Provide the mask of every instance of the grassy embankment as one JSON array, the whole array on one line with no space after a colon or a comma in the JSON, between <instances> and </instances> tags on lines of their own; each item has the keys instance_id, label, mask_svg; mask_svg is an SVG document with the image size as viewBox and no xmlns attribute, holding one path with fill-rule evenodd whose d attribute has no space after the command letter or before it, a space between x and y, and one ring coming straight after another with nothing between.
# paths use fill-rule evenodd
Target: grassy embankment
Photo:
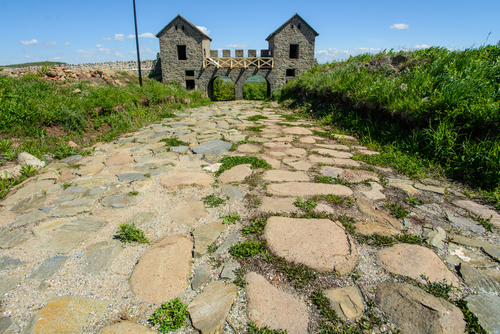
<instances>
[{"instance_id":1,"label":"grassy embankment","mask_svg":"<svg viewBox=\"0 0 500 334\"><path fill-rule=\"evenodd\" d=\"M462 181L474 188L482 191L483 196L500 210L500 45L490 45L472 49L453 51L436 47L407 53L406 59L396 66L384 65L384 59L390 59L397 55L389 52L375 55L365 54L353 57L346 61L317 66L272 93L274 97L285 104L297 107L339 130L358 135L362 143L382 151L379 156L357 156L360 160L384 166L392 165L397 170L415 178L421 178L429 169Z\"/></svg>"},{"instance_id":2,"label":"grassy embankment","mask_svg":"<svg viewBox=\"0 0 500 334\"><path fill-rule=\"evenodd\" d=\"M146 124L175 116L172 111L184 108L210 104L210 100L200 91L187 91L178 85L165 85L154 80L146 80L141 88L134 82L130 82L129 86L120 88L107 85L94 87L85 82L69 84L55 83L40 79L40 74L26 74L20 80L0 75L0 164L15 159L20 152L27 152L39 158L48 153L59 159L78 153L79 149L75 149L68 146L70 140L82 147L87 147L98 141L111 141L126 132L132 131ZM4 197L12 186L21 182L23 178L7 179L0 175L0 198Z\"/></svg>"},{"instance_id":3,"label":"grassy embankment","mask_svg":"<svg viewBox=\"0 0 500 334\"><path fill-rule=\"evenodd\" d=\"M0 65L0 67L19 68L21 68L33 66L51 66L64 65L67 63L61 62L43 61L41 62L31 62L18 64L4 65Z\"/></svg>"}]
</instances>

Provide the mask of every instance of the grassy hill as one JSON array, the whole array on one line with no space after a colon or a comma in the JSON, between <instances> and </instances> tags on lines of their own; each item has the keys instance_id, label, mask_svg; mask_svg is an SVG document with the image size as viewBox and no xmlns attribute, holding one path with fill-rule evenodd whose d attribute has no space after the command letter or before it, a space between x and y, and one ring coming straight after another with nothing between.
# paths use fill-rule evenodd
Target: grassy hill
<instances>
[{"instance_id":1,"label":"grassy hill","mask_svg":"<svg viewBox=\"0 0 500 334\"><path fill-rule=\"evenodd\" d=\"M363 156L358 159L392 165L414 177L418 177L423 167L442 170L449 176L461 180L474 187L489 190L490 198L500 207L500 45L490 45L482 47L457 51L450 51L444 48L434 47L404 54L385 52L375 55L367 54L351 57L348 61L329 63L315 67L273 93L275 98L285 103L303 107L325 122L359 135L362 142L382 150L381 156Z\"/></svg>"},{"instance_id":2,"label":"grassy hill","mask_svg":"<svg viewBox=\"0 0 500 334\"><path fill-rule=\"evenodd\" d=\"M41 62L32 62L19 64L5 65L0 65L0 67L20 68L34 66L46 66L50 67L58 65L63 65L67 63L61 62L43 61Z\"/></svg>"}]
</instances>

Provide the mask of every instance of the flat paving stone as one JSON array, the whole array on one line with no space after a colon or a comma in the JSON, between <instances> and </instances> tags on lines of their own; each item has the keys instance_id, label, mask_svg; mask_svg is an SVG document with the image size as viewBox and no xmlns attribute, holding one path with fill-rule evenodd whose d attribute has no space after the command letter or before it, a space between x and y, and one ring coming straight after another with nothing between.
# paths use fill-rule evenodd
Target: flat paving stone
<instances>
[{"instance_id":1,"label":"flat paving stone","mask_svg":"<svg viewBox=\"0 0 500 334\"><path fill-rule=\"evenodd\" d=\"M125 165L130 163L133 161L133 157L129 154L118 154L114 156L113 156L106 161L105 164L105 165L109 167L110 166Z\"/></svg>"},{"instance_id":2,"label":"flat paving stone","mask_svg":"<svg viewBox=\"0 0 500 334\"><path fill-rule=\"evenodd\" d=\"M353 269L357 262L358 255L354 244L352 240L345 232L344 228L340 223L325 219L301 219L281 217L269 217L264 232L264 236L271 251L279 256L284 257L287 261L304 264L319 271L326 271L331 272L335 270L341 275L349 272Z\"/></svg>"},{"instance_id":3,"label":"flat paving stone","mask_svg":"<svg viewBox=\"0 0 500 334\"><path fill-rule=\"evenodd\" d=\"M59 218L49 221L43 222L33 228L32 231L35 237L39 238L44 236L48 234L52 231L56 229L60 226L72 220L72 218Z\"/></svg>"},{"instance_id":4,"label":"flat paving stone","mask_svg":"<svg viewBox=\"0 0 500 334\"><path fill-rule=\"evenodd\" d=\"M193 279L191 282L191 286L194 291L198 290L198 289L208 281L210 275L207 269L207 267L203 266L199 266L195 271Z\"/></svg>"},{"instance_id":5,"label":"flat paving stone","mask_svg":"<svg viewBox=\"0 0 500 334\"><path fill-rule=\"evenodd\" d=\"M118 174L116 175L119 181L122 182L130 181L145 180L147 179L144 175L143 173L126 173L122 174Z\"/></svg>"},{"instance_id":6,"label":"flat paving stone","mask_svg":"<svg viewBox=\"0 0 500 334\"><path fill-rule=\"evenodd\" d=\"M213 281L204 288L202 293L198 294L186 308L189 313L194 327L204 333L221 333L225 324L227 316L236 297L238 289L233 283L227 284L221 281Z\"/></svg>"},{"instance_id":7,"label":"flat paving stone","mask_svg":"<svg viewBox=\"0 0 500 334\"><path fill-rule=\"evenodd\" d=\"M314 149L313 152L335 158L348 159L352 157L353 155L352 153L346 152L328 149L324 149L320 148L321 149Z\"/></svg>"},{"instance_id":8,"label":"flat paving stone","mask_svg":"<svg viewBox=\"0 0 500 334\"><path fill-rule=\"evenodd\" d=\"M35 209L26 214L23 215L17 218L12 226L17 227L21 227L30 224L45 220L47 216L47 213L46 213L41 210L39 210Z\"/></svg>"},{"instance_id":9,"label":"flat paving stone","mask_svg":"<svg viewBox=\"0 0 500 334\"><path fill-rule=\"evenodd\" d=\"M64 254L69 252L83 241L101 231L109 223L102 221L86 217L84 218L78 218L63 225L54 231L51 236L42 246L43 249Z\"/></svg>"},{"instance_id":10,"label":"flat paving stone","mask_svg":"<svg viewBox=\"0 0 500 334\"><path fill-rule=\"evenodd\" d=\"M237 242L239 241L240 235L239 233L231 233L217 249L214 253L216 255L220 255L222 254L230 248L230 246L231 246Z\"/></svg>"},{"instance_id":11,"label":"flat paving stone","mask_svg":"<svg viewBox=\"0 0 500 334\"><path fill-rule=\"evenodd\" d=\"M0 236L0 248L3 249L7 249L19 246L24 243L29 239L29 235L26 233L21 229L16 229L11 231Z\"/></svg>"},{"instance_id":12,"label":"flat paving stone","mask_svg":"<svg viewBox=\"0 0 500 334\"><path fill-rule=\"evenodd\" d=\"M83 273L88 274L98 274L110 267L115 257L120 253L122 249L122 245L120 241L116 240L109 240L96 243L91 245L86 248L83 254L83 258L84 264L82 270Z\"/></svg>"},{"instance_id":13,"label":"flat paving stone","mask_svg":"<svg viewBox=\"0 0 500 334\"><path fill-rule=\"evenodd\" d=\"M55 275L62 267L68 258L67 256L54 256L43 261L41 265L26 279L29 280L39 280L48 279Z\"/></svg>"},{"instance_id":14,"label":"flat paving stone","mask_svg":"<svg viewBox=\"0 0 500 334\"><path fill-rule=\"evenodd\" d=\"M193 233L195 244L194 253L194 257L197 258L201 257L207 253L207 249L209 245L213 243L220 235L223 231L224 232L228 227L220 222L215 222L203 225L196 228Z\"/></svg>"},{"instance_id":15,"label":"flat paving stone","mask_svg":"<svg viewBox=\"0 0 500 334\"><path fill-rule=\"evenodd\" d=\"M22 277L18 275L10 275L8 276L4 276L0 277L0 295L4 296L3 295L17 287L22 281Z\"/></svg>"},{"instance_id":16,"label":"flat paving stone","mask_svg":"<svg viewBox=\"0 0 500 334\"><path fill-rule=\"evenodd\" d=\"M229 185L224 185L221 187L221 191L228 197L230 202L232 202L241 198L242 197L242 193L237 187Z\"/></svg>"},{"instance_id":17,"label":"flat paving stone","mask_svg":"<svg viewBox=\"0 0 500 334\"><path fill-rule=\"evenodd\" d=\"M377 174L373 172L362 170L351 170L347 169L342 172L341 178L354 183L364 182L365 181L370 180L378 182L379 180L378 174Z\"/></svg>"},{"instance_id":18,"label":"flat paving stone","mask_svg":"<svg viewBox=\"0 0 500 334\"><path fill-rule=\"evenodd\" d=\"M83 199L79 199L71 201L64 202L59 204L57 208L52 212L51 211L51 216L55 217L59 217L74 216L78 214L93 211L97 202L97 198L87 198Z\"/></svg>"},{"instance_id":19,"label":"flat paving stone","mask_svg":"<svg viewBox=\"0 0 500 334\"><path fill-rule=\"evenodd\" d=\"M427 276L431 282L438 282L442 283L445 279L447 284L451 284L456 287L460 285L458 278L452 273L448 269L438 256L431 249L418 245L402 244L398 244L394 246L380 250L377 254L377 260L384 269L395 274L407 276L418 281L421 275Z\"/></svg>"},{"instance_id":20,"label":"flat paving stone","mask_svg":"<svg viewBox=\"0 0 500 334\"><path fill-rule=\"evenodd\" d=\"M312 166L313 165L309 163L304 161L299 161L295 162L286 162L286 164L290 166L296 170L302 171L306 171L310 169Z\"/></svg>"},{"instance_id":21,"label":"flat paving stone","mask_svg":"<svg viewBox=\"0 0 500 334\"><path fill-rule=\"evenodd\" d=\"M449 214L447 214L447 218L450 222L453 227L456 228L465 230L469 230L480 234L485 232L486 231L484 227L472 219L459 217Z\"/></svg>"},{"instance_id":22,"label":"flat paving stone","mask_svg":"<svg viewBox=\"0 0 500 334\"><path fill-rule=\"evenodd\" d=\"M128 321L121 321L116 323L102 327L98 333L101 334L152 334L157 332L145 326L135 323Z\"/></svg>"},{"instance_id":23,"label":"flat paving stone","mask_svg":"<svg viewBox=\"0 0 500 334\"><path fill-rule=\"evenodd\" d=\"M479 324L485 329L487 333L492 334L500 334L500 297L495 295L487 294L480 294L476 295L470 295L465 298L465 301L467 301L467 306L469 309L478 319Z\"/></svg>"},{"instance_id":24,"label":"flat paving stone","mask_svg":"<svg viewBox=\"0 0 500 334\"><path fill-rule=\"evenodd\" d=\"M1 257L0 258L0 271L5 270L12 269L16 268L20 266L26 265L29 262L21 261L20 259L12 258L8 256L3 256Z\"/></svg>"},{"instance_id":25,"label":"flat paving stone","mask_svg":"<svg viewBox=\"0 0 500 334\"><path fill-rule=\"evenodd\" d=\"M0 206L11 206L16 204L20 201L25 199L35 194L42 194L43 191L48 189L50 186L54 185L54 180L41 180L43 181L34 182L24 186L15 192L14 194L0 202Z\"/></svg>"},{"instance_id":26,"label":"flat paving stone","mask_svg":"<svg viewBox=\"0 0 500 334\"><path fill-rule=\"evenodd\" d=\"M210 186L213 182L213 178L209 175L203 173L191 172L187 172L185 173L181 173L165 175L162 175L160 179L160 184L164 187L168 189L181 187L196 186L206 187Z\"/></svg>"},{"instance_id":27,"label":"flat paving stone","mask_svg":"<svg viewBox=\"0 0 500 334\"><path fill-rule=\"evenodd\" d=\"M139 227L144 224L147 224L152 221L156 214L152 212L140 212L135 214L129 218L123 223L126 224L133 224L137 227Z\"/></svg>"},{"instance_id":28,"label":"flat paving stone","mask_svg":"<svg viewBox=\"0 0 500 334\"><path fill-rule=\"evenodd\" d=\"M265 196L262 198L262 202L259 208L259 211L266 212L272 212L270 213L277 212L275 213L282 212L295 212L300 210L293 203L295 202L296 198L281 198L269 197Z\"/></svg>"},{"instance_id":29,"label":"flat paving stone","mask_svg":"<svg viewBox=\"0 0 500 334\"><path fill-rule=\"evenodd\" d=\"M495 294L500 292L500 283L495 277L488 274L488 271L477 268L471 265L464 261L460 263L459 272L465 283L468 287L472 288L481 293L490 293Z\"/></svg>"},{"instance_id":30,"label":"flat paving stone","mask_svg":"<svg viewBox=\"0 0 500 334\"><path fill-rule=\"evenodd\" d=\"M221 154L221 155L229 151L229 150L232 146L232 144L231 143L220 140L214 140L192 147L191 150L196 154Z\"/></svg>"},{"instance_id":31,"label":"flat paving stone","mask_svg":"<svg viewBox=\"0 0 500 334\"><path fill-rule=\"evenodd\" d=\"M329 149L336 150L343 150L347 151L351 149L348 146L340 144L316 144L315 146L317 147Z\"/></svg>"},{"instance_id":32,"label":"flat paving stone","mask_svg":"<svg viewBox=\"0 0 500 334\"><path fill-rule=\"evenodd\" d=\"M239 145L237 150L238 152L247 153L257 153L261 151L261 147L256 145L248 144L242 144L244 145Z\"/></svg>"},{"instance_id":33,"label":"flat paving stone","mask_svg":"<svg viewBox=\"0 0 500 334\"><path fill-rule=\"evenodd\" d=\"M298 157L302 157L306 155L307 155L307 151L305 149L299 148L289 148L291 149L287 149L283 152L290 156Z\"/></svg>"},{"instance_id":34,"label":"flat paving stone","mask_svg":"<svg viewBox=\"0 0 500 334\"><path fill-rule=\"evenodd\" d=\"M49 300L47 304L31 318L24 333L29 334L56 333L81 333L82 328L92 322L100 319L108 306L109 302L101 300L89 298L85 298L73 296L65 296L61 297L55 297Z\"/></svg>"},{"instance_id":35,"label":"flat paving stone","mask_svg":"<svg viewBox=\"0 0 500 334\"><path fill-rule=\"evenodd\" d=\"M414 186L417 189L421 190L428 191L444 195L445 193L445 188L443 187L438 187L430 185L426 185L419 183L415 183Z\"/></svg>"},{"instance_id":36,"label":"flat paving stone","mask_svg":"<svg viewBox=\"0 0 500 334\"><path fill-rule=\"evenodd\" d=\"M308 323L309 323L307 306L304 302L285 292L280 290L271 284L262 276L254 272L250 272L245 275L245 280L248 284L244 287L247 299L247 314L251 321L255 323L258 328L268 327L273 330L283 330L290 334L300 334L307 333Z\"/></svg>"},{"instance_id":37,"label":"flat paving stone","mask_svg":"<svg viewBox=\"0 0 500 334\"><path fill-rule=\"evenodd\" d=\"M384 187L375 182L369 182L371 189L367 191L361 191L362 194L370 200L374 200L373 201L385 199L387 197L380 191L385 189L384 188Z\"/></svg>"},{"instance_id":38,"label":"flat paving stone","mask_svg":"<svg viewBox=\"0 0 500 334\"><path fill-rule=\"evenodd\" d=\"M385 313L389 315L390 319L395 323L402 334L430 333L435 334L456 334L465 332L465 322L463 319L463 315L459 308L443 299L434 296L415 286L403 283L387 283L382 283L377 286L375 299L378 307Z\"/></svg>"},{"instance_id":39,"label":"flat paving stone","mask_svg":"<svg viewBox=\"0 0 500 334\"><path fill-rule=\"evenodd\" d=\"M135 205L137 204L137 200L136 196L132 196L128 194L116 194L118 195L114 195L106 197L101 201L101 204L106 207L117 208L123 208Z\"/></svg>"},{"instance_id":40,"label":"flat paving stone","mask_svg":"<svg viewBox=\"0 0 500 334\"><path fill-rule=\"evenodd\" d=\"M169 213L174 222L183 224L192 225L196 223L199 220L207 216L207 212L204 204L202 201L189 199L185 202L181 202L169 212Z\"/></svg>"},{"instance_id":41,"label":"flat paving stone","mask_svg":"<svg viewBox=\"0 0 500 334\"><path fill-rule=\"evenodd\" d=\"M297 181L310 181L310 177L305 173L301 172L295 172L279 170L269 170L264 173L262 180L274 182Z\"/></svg>"},{"instance_id":42,"label":"flat paving stone","mask_svg":"<svg viewBox=\"0 0 500 334\"><path fill-rule=\"evenodd\" d=\"M42 194L37 194L30 197L24 199L19 202L10 209L13 212L19 214L27 212L44 206L44 203L47 197Z\"/></svg>"},{"instance_id":43,"label":"flat paving stone","mask_svg":"<svg viewBox=\"0 0 500 334\"><path fill-rule=\"evenodd\" d=\"M138 299L151 303L159 304L177 297L188 288L188 279L190 275L191 259L191 254L193 246L191 239L188 235L173 235L161 239L157 241L144 253L134 269L129 281L131 290Z\"/></svg>"},{"instance_id":44,"label":"flat paving stone","mask_svg":"<svg viewBox=\"0 0 500 334\"><path fill-rule=\"evenodd\" d=\"M341 319L346 320L355 320L362 316L364 312L364 300L363 296L361 292L358 288L354 286L342 288L335 288L329 289L324 291L324 295L329 299L332 307L340 317Z\"/></svg>"},{"instance_id":45,"label":"flat paving stone","mask_svg":"<svg viewBox=\"0 0 500 334\"><path fill-rule=\"evenodd\" d=\"M472 201L463 200L459 200L452 203L464 209L474 213L480 216L485 219L489 219L491 216L491 223L495 226L500 227L500 216L497 212L477 203Z\"/></svg>"},{"instance_id":46,"label":"flat paving stone","mask_svg":"<svg viewBox=\"0 0 500 334\"><path fill-rule=\"evenodd\" d=\"M278 184L272 184L268 185L267 189L270 194L284 196L302 196L325 195L331 194L339 196L351 196L353 193L351 189L345 186L341 185L323 184L319 183L301 182L288 182L290 183Z\"/></svg>"},{"instance_id":47,"label":"flat paving stone","mask_svg":"<svg viewBox=\"0 0 500 334\"><path fill-rule=\"evenodd\" d=\"M356 167L360 167L361 165L359 162L351 159L337 158L333 158L333 165L340 166Z\"/></svg>"},{"instance_id":48,"label":"flat paving stone","mask_svg":"<svg viewBox=\"0 0 500 334\"><path fill-rule=\"evenodd\" d=\"M243 165L238 165L233 167L230 169L223 172L217 179L219 183L224 184L235 182L240 182L244 181L246 177L250 176L252 173L251 164L241 164Z\"/></svg>"},{"instance_id":49,"label":"flat paving stone","mask_svg":"<svg viewBox=\"0 0 500 334\"><path fill-rule=\"evenodd\" d=\"M287 134L298 135L312 135L313 133L309 129L300 127L287 127L283 129L283 133Z\"/></svg>"},{"instance_id":50,"label":"flat paving stone","mask_svg":"<svg viewBox=\"0 0 500 334\"><path fill-rule=\"evenodd\" d=\"M234 261L228 261L224 266L222 271L220 275L221 278L234 279L236 278L236 274L233 272L236 270L240 268L241 268L241 266L238 262Z\"/></svg>"},{"instance_id":51,"label":"flat paving stone","mask_svg":"<svg viewBox=\"0 0 500 334\"><path fill-rule=\"evenodd\" d=\"M384 236L393 236L399 234L400 232L389 225L371 221L361 221L354 224L357 233L364 235L372 235L376 234Z\"/></svg>"}]
</instances>

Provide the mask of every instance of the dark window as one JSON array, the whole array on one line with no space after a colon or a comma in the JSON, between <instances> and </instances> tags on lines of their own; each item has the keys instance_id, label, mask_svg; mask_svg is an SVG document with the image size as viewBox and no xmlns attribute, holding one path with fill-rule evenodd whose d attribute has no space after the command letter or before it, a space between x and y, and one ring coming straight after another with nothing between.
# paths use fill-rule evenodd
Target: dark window
<instances>
[{"instance_id":1,"label":"dark window","mask_svg":"<svg viewBox=\"0 0 500 334\"><path fill-rule=\"evenodd\" d=\"M178 27L176 25L175 28L176 32L178 29Z\"/></svg>"},{"instance_id":2,"label":"dark window","mask_svg":"<svg viewBox=\"0 0 500 334\"><path fill-rule=\"evenodd\" d=\"M286 77L294 77L295 75L295 70L293 69L287 69L286 72Z\"/></svg>"},{"instance_id":3,"label":"dark window","mask_svg":"<svg viewBox=\"0 0 500 334\"><path fill-rule=\"evenodd\" d=\"M292 31L294 27L292 23L291 27Z\"/></svg>"},{"instance_id":4,"label":"dark window","mask_svg":"<svg viewBox=\"0 0 500 334\"><path fill-rule=\"evenodd\" d=\"M296 59L300 58L299 57L299 45L297 44L290 44L290 51L289 58Z\"/></svg>"},{"instance_id":5,"label":"dark window","mask_svg":"<svg viewBox=\"0 0 500 334\"><path fill-rule=\"evenodd\" d=\"M183 32L185 29L185 27L183 25L182 28Z\"/></svg>"},{"instance_id":6,"label":"dark window","mask_svg":"<svg viewBox=\"0 0 500 334\"><path fill-rule=\"evenodd\" d=\"M300 23L298 26L298 29L302 28L301 27Z\"/></svg>"},{"instance_id":7,"label":"dark window","mask_svg":"<svg viewBox=\"0 0 500 334\"><path fill-rule=\"evenodd\" d=\"M195 74L194 75L194 70L187 70L185 71L186 75L186 76L190 77L188 76L194 76Z\"/></svg>"},{"instance_id":8,"label":"dark window","mask_svg":"<svg viewBox=\"0 0 500 334\"><path fill-rule=\"evenodd\" d=\"M195 80L186 80L186 89L190 90L195 89Z\"/></svg>"},{"instance_id":9,"label":"dark window","mask_svg":"<svg viewBox=\"0 0 500 334\"><path fill-rule=\"evenodd\" d=\"M179 60L187 60L187 55L186 46L184 45L177 45L178 59Z\"/></svg>"}]
</instances>

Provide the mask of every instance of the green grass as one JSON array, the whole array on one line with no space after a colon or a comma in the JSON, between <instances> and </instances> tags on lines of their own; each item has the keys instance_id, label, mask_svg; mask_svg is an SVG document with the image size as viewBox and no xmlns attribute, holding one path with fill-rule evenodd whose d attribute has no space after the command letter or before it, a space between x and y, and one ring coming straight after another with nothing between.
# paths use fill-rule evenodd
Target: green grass
<instances>
[{"instance_id":1,"label":"green grass","mask_svg":"<svg viewBox=\"0 0 500 334\"><path fill-rule=\"evenodd\" d=\"M248 328L247 332L250 334L285 334L288 332L285 330L280 330L282 329L274 330L267 328L269 327L264 327L260 328L254 323L250 321L249 323L248 321Z\"/></svg>"},{"instance_id":2,"label":"green grass","mask_svg":"<svg viewBox=\"0 0 500 334\"><path fill-rule=\"evenodd\" d=\"M251 225L242 228L242 234L245 236L251 234L262 235L267 221L268 216L265 216L258 219L251 223Z\"/></svg>"},{"instance_id":3,"label":"green grass","mask_svg":"<svg viewBox=\"0 0 500 334\"><path fill-rule=\"evenodd\" d=\"M410 196L406 198L405 197L405 202L409 205L415 206L419 206L424 204L423 201L422 201L415 197Z\"/></svg>"},{"instance_id":4,"label":"green grass","mask_svg":"<svg viewBox=\"0 0 500 334\"><path fill-rule=\"evenodd\" d=\"M395 203L388 202L383 206L387 208L391 211L391 212L396 218L401 219L407 216L409 213L402 205Z\"/></svg>"},{"instance_id":5,"label":"green grass","mask_svg":"<svg viewBox=\"0 0 500 334\"><path fill-rule=\"evenodd\" d=\"M231 255L236 258L245 259L255 256L261 253L265 249L264 242L258 241L254 239L252 240L244 241L244 242L232 245L230 249Z\"/></svg>"},{"instance_id":6,"label":"green grass","mask_svg":"<svg viewBox=\"0 0 500 334\"><path fill-rule=\"evenodd\" d=\"M234 224L241 219L240 215L236 213L232 212L231 212L227 215L221 216L222 220L223 220L223 224Z\"/></svg>"},{"instance_id":7,"label":"green grass","mask_svg":"<svg viewBox=\"0 0 500 334\"><path fill-rule=\"evenodd\" d=\"M272 169L271 165L266 162L265 160L254 157L245 157L235 156L233 157L224 157L218 161L222 164L219 169L215 174L215 176L219 176L221 174L225 171L235 166L242 164L251 164L253 168L257 168Z\"/></svg>"},{"instance_id":8,"label":"green grass","mask_svg":"<svg viewBox=\"0 0 500 334\"><path fill-rule=\"evenodd\" d=\"M312 200L309 200L303 201L301 197L298 197L294 203L293 202L294 206L295 206L301 209L306 212L311 212L315 207L316 209L317 203Z\"/></svg>"},{"instance_id":9,"label":"green grass","mask_svg":"<svg viewBox=\"0 0 500 334\"><path fill-rule=\"evenodd\" d=\"M209 208L213 208L219 206L223 204L225 200L213 194L210 195L203 198L203 200L204 204Z\"/></svg>"},{"instance_id":10,"label":"green grass","mask_svg":"<svg viewBox=\"0 0 500 334\"><path fill-rule=\"evenodd\" d=\"M37 66L44 66L51 67L59 65L64 65L67 63L61 62L45 61L42 61L38 62L32 62L16 64L6 65L0 65L0 67L20 68L26 67Z\"/></svg>"},{"instance_id":11,"label":"green grass","mask_svg":"<svg viewBox=\"0 0 500 334\"><path fill-rule=\"evenodd\" d=\"M187 311L187 305L178 298L172 300L161 305L149 319L150 323L154 326L158 325L158 331L162 333L166 333L177 330L185 325L186 320L189 315Z\"/></svg>"},{"instance_id":12,"label":"green grass","mask_svg":"<svg viewBox=\"0 0 500 334\"><path fill-rule=\"evenodd\" d=\"M251 126L247 127L244 129L245 131L258 132L262 132L262 129L266 127L263 125L260 126Z\"/></svg>"},{"instance_id":13,"label":"green grass","mask_svg":"<svg viewBox=\"0 0 500 334\"><path fill-rule=\"evenodd\" d=\"M421 237L412 235L407 233L404 233L393 236L383 236L376 233L372 235L368 235L356 234L357 241L361 244L365 244L377 247L392 246L397 243L404 243L422 245L424 240Z\"/></svg>"},{"instance_id":14,"label":"green grass","mask_svg":"<svg viewBox=\"0 0 500 334\"><path fill-rule=\"evenodd\" d=\"M255 115L253 116L245 118L249 121L255 121L263 119L268 119L268 117L261 115Z\"/></svg>"},{"instance_id":15,"label":"green grass","mask_svg":"<svg viewBox=\"0 0 500 334\"><path fill-rule=\"evenodd\" d=\"M263 257L263 260L274 265L279 272L284 272L287 276L290 281L294 284L296 288L302 288L304 285L317 278L317 272L311 269L305 265L300 263L288 262L285 258L268 254Z\"/></svg>"},{"instance_id":16,"label":"green grass","mask_svg":"<svg viewBox=\"0 0 500 334\"><path fill-rule=\"evenodd\" d=\"M254 83L245 82L243 86L243 98L246 100L263 100L267 98L267 94L268 84L267 82L252 82Z\"/></svg>"},{"instance_id":17,"label":"green grass","mask_svg":"<svg viewBox=\"0 0 500 334\"><path fill-rule=\"evenodd\" d=\"M136 227L134 223L130 224L121 224L119 227L118 234L117 236L120 241L124 243L130 243L134 242L141 243L148 243L150 242L145 235L143 231Z\"/></svg>"},{"instance_id":18,"label":"green grass","mask_svg":"<svg viewBox=\"0 0 500 334\"><path fill-rule=\"evenodd\" d=\"M480 224L487 230L491 232L492 232L493 224L491 221L493 217L494 216L491 216L487 219L485 219L478 215L471 213L470 214L471 218Z\"/></svg>"},{"instance_id":19,"label":"green grass","mask_svg":"<svg viewBox=\"0 0 500 334\"><path fill-rule=\"evenodd\" d=\"M190 144L175 138L163 138L165 139L161 139L160 142L165 142L165 144L167 147L178 146L187 146Z\"/></svg>"},{"instance_id":20,"label":"green grass","mask_svg":"<svg viewBox=\"0 0 500 334\"><path fill-rule=\"evenodd\" d=\"M280 102L288 101L292 108L302 107L326 125L335 125L347 133L356 134L362 144L381 151L381 155L367 156L356 155L356 159L383 166L393 166L395 170L416 179L421 178L428 172L446 175L465 182L473 187L498 195L500 180L500 96L497 92L500 81L500 67L498 60L500 53L500 44L462 50L450 51L446 48L434 47L407 53L407 60L396 66L373 66L368 62L396 56L395 53L385 51L377 55L365 54L352 57L346 61L317 66L273 92L273 97ZM484 196L498 207L500 203L497 195Z\"/></svg>"},{"instance_id":21,"label":"green grass","mask_svg":"<svg viewBox=\"0 0 500 334\"><path fill-rule=\"evenodd\" d=\"M336 178L328 176L315 176L314 180L312 180L316 183L335 184L343 185L348 187L352 184L351 183L347 181L340 178Z\"/></svg>"}]
</instances>

